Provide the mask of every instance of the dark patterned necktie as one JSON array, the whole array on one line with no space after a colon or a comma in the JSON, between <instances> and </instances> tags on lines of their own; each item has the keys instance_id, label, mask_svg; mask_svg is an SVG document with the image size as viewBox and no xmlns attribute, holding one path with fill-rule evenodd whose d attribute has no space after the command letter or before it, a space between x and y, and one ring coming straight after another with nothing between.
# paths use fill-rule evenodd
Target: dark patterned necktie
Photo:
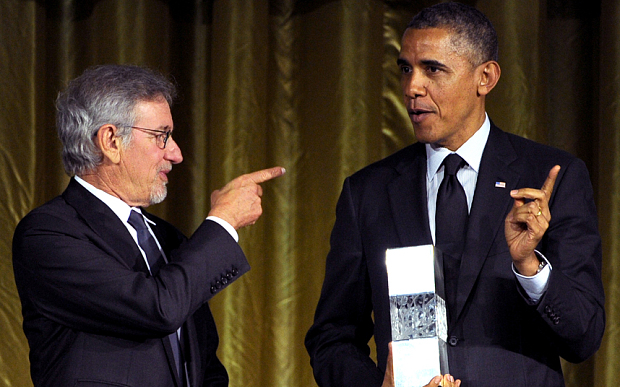
<instances>
[{"instance_id":1,"label":"dark patterned necktie","mask_svg":"<svg viewBox=\"0 0 620 387\"><path fill-rule=\"evenodd\" d=\"M145 252L150 269L150 274L153 276L157 275L160 268L165 262L163 257L156 242L145 223L142 215L137 212L132 210L129 217L128 223L137 231L138 243L144 252Z\"/></svg>"},{"instance_id":2,"label":"dark patterned necktie","mask_svg":"<svg viewBox=\"0 0 620 387\"><path fill-rule=\"evenodd\" d=\"M438 190L436 206L435 227L436 246L443 252L444 268L444 279L449 318L451 322L454 322L456 310L457 285L462 254L465 242L468 218L468 210L466 194L456 175L459 169L467 164L458 154L450 154L443 160L444 170L444 176Z\"/></svg>"},{"instance_id":3,"label":"dark patterned necktie","mask_svg":"<svg viewBox=\"0 0 620 387\"><path fill-rule=\"evenodd\" d=\"M136 211L132 210L131 209L128 223L137 231L138 243L146 255L149 264L151 275L154 276L158 273L159 269L165 264L165 261L154 238L145 223L143 216ZM184 385L186 385L184 379L185 373L179 339L176 332L169 334L169 337L178 373Z\"/></svg>"}]
</instances>

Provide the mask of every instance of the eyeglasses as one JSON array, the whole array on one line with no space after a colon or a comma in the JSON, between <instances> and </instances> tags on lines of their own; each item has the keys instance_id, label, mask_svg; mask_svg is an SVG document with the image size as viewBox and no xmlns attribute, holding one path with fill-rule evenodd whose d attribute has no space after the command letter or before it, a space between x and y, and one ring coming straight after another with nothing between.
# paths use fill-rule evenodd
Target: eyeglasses
<instances>
[{"instance_id":1,"label":"eyeglasses","mask_svg":"<svg viewBox=\"0 0 620 387\"><path fill-rule=\"evenodd\" d=\"M130 127L134 129L148 133L154 134L155 137L157 142L157 146L162 149L165 149L168 140L171 136L172 134L172 130L168 130L166 131L151 129L132 126Z\"/></svg>"}]
</instances>

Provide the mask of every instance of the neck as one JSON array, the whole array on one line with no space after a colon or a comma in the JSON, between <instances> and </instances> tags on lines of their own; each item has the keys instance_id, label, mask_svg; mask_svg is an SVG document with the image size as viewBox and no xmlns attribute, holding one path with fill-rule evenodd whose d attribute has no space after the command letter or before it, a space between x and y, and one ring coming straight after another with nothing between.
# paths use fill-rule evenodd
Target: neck
<instances>
[{"instance_id":1,"label":"neck","mask_svg":"<svg viewBox=\"0 0 620 387\"><path fill-rule=\"evenodd\" d=\"M96 188L101 190L113 196L118 198L130 206L135 207L141 206L146 207L150 203L138 203L127 199L129 196L124 193L124 191L115 174L107 168L102 166L94 170L86 172L86 173L79 175L79 177Z\"/></svg>"}]
</instances>

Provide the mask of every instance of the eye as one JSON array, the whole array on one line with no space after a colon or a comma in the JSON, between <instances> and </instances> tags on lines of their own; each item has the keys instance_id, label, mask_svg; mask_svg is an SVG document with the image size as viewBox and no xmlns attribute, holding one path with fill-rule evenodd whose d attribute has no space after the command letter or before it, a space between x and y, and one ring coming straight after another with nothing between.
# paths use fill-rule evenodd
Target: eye
<instances>
[{"instance_id":1,"label":"eye","mask_svg":"<svg viewBox=\"0 0 620 387\"><path fill-rule=\"evenodd\" d=\"M157 139L160 144L160 147L165 148L166 144L172 133L172 131L166 131L165 133L159 134Z\"/></svg>"},{"instance_id":2,"label":"eye","mask_svg":"<svg viewBox=\"0 0 620 387\"><path fill-rule=\"evenodd\" d=\"M428 66L427 69L428 72L433 73L437 73L441 71L439 67L433 66Z\"/></svg>"},{"instance_id":3,"label":"eye","mask_svg":"<svg viewBox=\"0 0 620 387\"><path fill-rule=\"evenodd\" d=\"M410 66L402 65L401 64L400 69L401 73L404 74L408 74L412 72L412 70Z\"/></svg>"}]
</instances>

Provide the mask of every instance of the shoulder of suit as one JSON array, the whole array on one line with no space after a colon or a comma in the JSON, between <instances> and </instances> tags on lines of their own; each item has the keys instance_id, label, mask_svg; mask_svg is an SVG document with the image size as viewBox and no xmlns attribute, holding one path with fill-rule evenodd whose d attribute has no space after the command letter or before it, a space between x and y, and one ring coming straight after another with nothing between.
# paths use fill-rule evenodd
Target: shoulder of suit
<instances>
[{"instance_id":1,"label":"shoulder of suit","mask_svg":"<svg viewBox=\"0 0 620 387\"><path fill-rule=\"evenodd\" d=\"M35 208L29 212L20 220L15 229L14 238L29 232L45 230L45 232L56 231L65 233L75 228L76 224L81 222L80 216L73 207L68 204L61 195L60 195Z\"/></svg>"},{"instance_id":2,"label":"shoulder of suit","mask_svg":"<svg viewBox=\"0 0 620 387\"><path fill-rule=\"evenodd\" d=\"M396 168L405 164L410 164L417 158L426 159L426 154L425 145L421 143L414 143L390 155L367 166L354 173L351 177L354 178L359 178L362 176L377 174L390 174L396 172Z\"/></svg>"},{"instance_id":3,"label":"shoulder of suit","mask_svg":"<svg viewBox=\"0 0 620 387\"><path fill-rule=\"evenodd\" d=\"M577 157L566 151L559 148L537 142L533 140L514 134L502 130L496 127L493 128L502 136L505 136L511 144L514 149L520 156L529 155L533 157L540 157L544 159L550 158L551 159L556 159L558 163L570 161L576 159Z\"/></svg>"}]
</instances>

